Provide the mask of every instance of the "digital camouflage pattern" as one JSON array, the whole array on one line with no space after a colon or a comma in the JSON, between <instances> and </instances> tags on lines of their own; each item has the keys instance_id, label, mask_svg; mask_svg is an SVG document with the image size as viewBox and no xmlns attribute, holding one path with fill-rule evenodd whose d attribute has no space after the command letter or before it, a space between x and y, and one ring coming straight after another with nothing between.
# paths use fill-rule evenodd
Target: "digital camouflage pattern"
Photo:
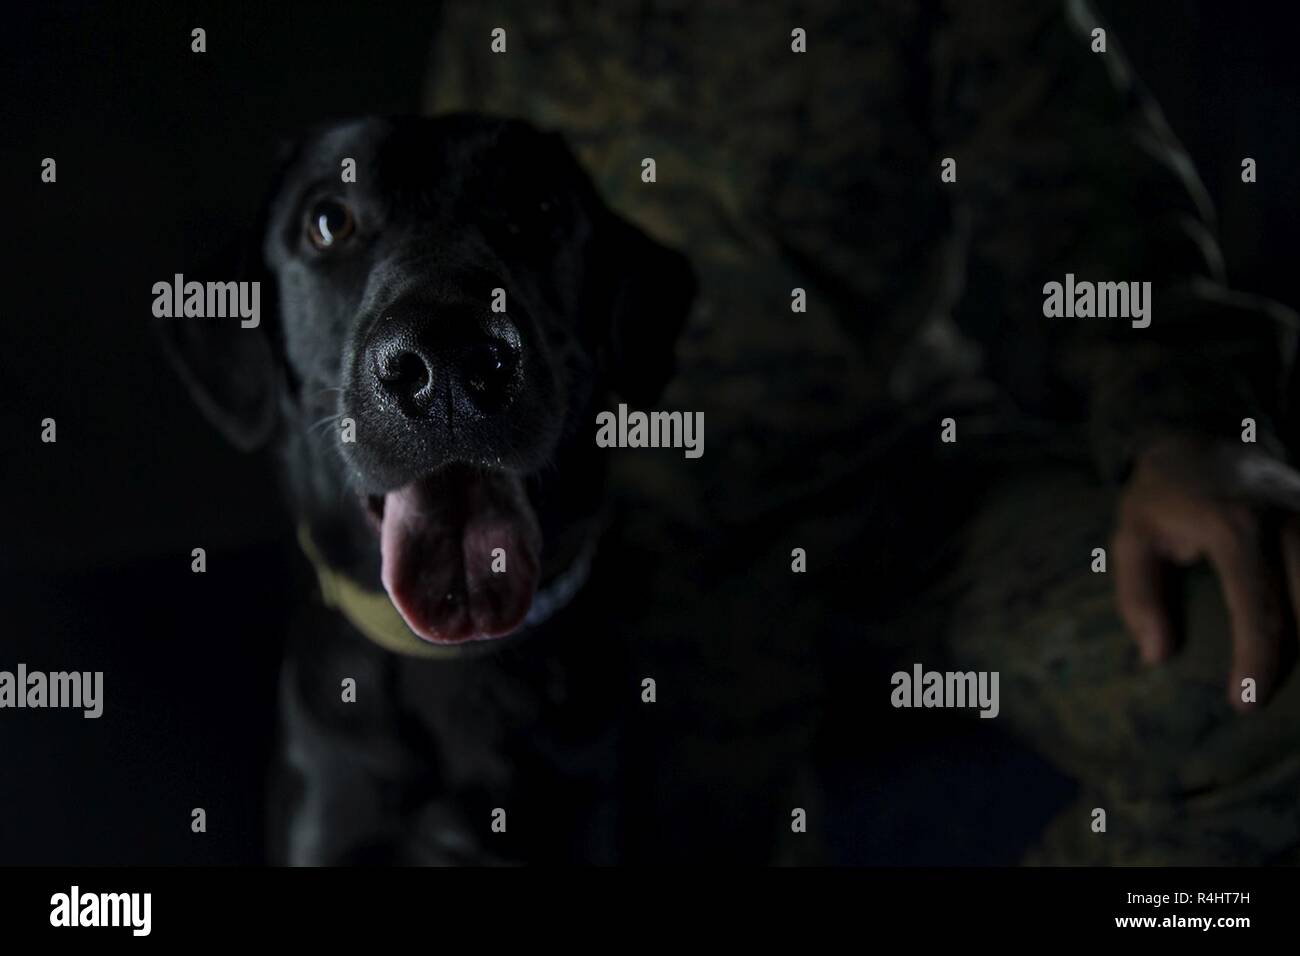
<instances>
[{"instance_id":1,"label":"digital camouflage pattern","mask_svg":"<svg viewBox=\"0 0 1300 956\"><path fill-rule=\"evenodd\" d=\"M1089 573L1087 555L1107 541L1113 494L1135 451L1158 435L1185 431L1239 440L1242 418L1256 418L1264 445L1279 450L1277 410L1294 328L1281 310L1225 291L1210 205L1185 155L1130 73L1113 35L1103 55L1090 50L1097 20L1084 2L880 0L869 5L632 0L607 3L445 3L431 58L428 110L473 109L523 117L564 134L613 207L692 259L702 291L679 354L680 372L659 407L705 411L707 452L701 460L631 453L618 462L626 595L628 642L649 672L671 660L689 678L657 712L643 744L674 734L700 773L691 782L647 773L663 806L698 807L709 789L732 795L705 825L741 830L788 818L818 730L824 694L842 666L827 649L859 640L910 662L925 648L1002 673L1006 716L1110 807L1108 836L1091 840L1087 807L1066 816L1035 858L1040 861L1243 862L1272 858L1296 842L1295 679L1262 717L1235 719L1222 701L1227 636L1208 577L1189 592L1190 648L1168 667L1142 672L1112 610L1108 576ZM1153 282L1152 326L1135 330L1126 319L1044 319L1043 285L1073 272L1080 280ZM807 549L809 574L785 578L794 546ZM958 443L939 444L939 421L957 419ZM791 289L807 290L807 314L791 313ZM957 182L940 182L942 158L957 159ZM806 29L807 54L791 52L793 28ZM507 54L491 52L491 32L506 30ZM657 182L641 181L643 158L655 158Z\"/></svg>"},{"instance_id":2,"label":"digital camouflage pattern","mask_svg":"<svg viewBox=\"0 0 1300 956\"><path fill-rule=\"evenodd\" d=\"M1085 785L1076 805L1061 814L1031 858L1037 862L1085 864L1204 865L1263 864L1289 860L1300 843L1300 684L1293 675L1267 705L1244 717L1232 712L1224 696L1229 660L1227 612L1214 577L1206 567L1189 572L1181 582L1183 639L1178 653L1158 668L1142 664L1115 611L1109 574L1091 572L1090 550L1107 540L1114 497L1079 470L1028 464L1021 473L996 483L967 529L964 554L947 593L955 594L946 637L952 661L957 667L1000 670L1004 715L1016 731ZM1093 808L1106 810L1106 834L1091 832Z\"/></svg>"}]
</instances>

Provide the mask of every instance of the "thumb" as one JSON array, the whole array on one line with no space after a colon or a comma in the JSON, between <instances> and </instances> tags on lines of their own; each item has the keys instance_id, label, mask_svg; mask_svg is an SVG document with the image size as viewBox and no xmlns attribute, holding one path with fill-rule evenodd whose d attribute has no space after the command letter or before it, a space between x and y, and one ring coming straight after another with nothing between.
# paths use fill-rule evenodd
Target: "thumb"
<instances>
[{"instance_id":1,"label":"thumb","mask_svg":"<svg viewBox=\"0 0 1300 956\"><path fill-rule=\"evenodd\" d=\"M1264 451L1257 450L1225 449L1217 455L1216 470L1221 476L1223 489L1231 496L1258 504L1270 505L1289 511L1300 512L1300 472L1287 463Z\"/></svg>"}]
</instances>

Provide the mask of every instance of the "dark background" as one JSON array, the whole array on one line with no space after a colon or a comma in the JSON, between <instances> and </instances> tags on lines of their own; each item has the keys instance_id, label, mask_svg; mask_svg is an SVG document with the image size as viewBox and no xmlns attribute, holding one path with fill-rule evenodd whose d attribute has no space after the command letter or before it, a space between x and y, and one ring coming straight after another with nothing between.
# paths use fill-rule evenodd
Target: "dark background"
<instances>
[{"instance_id":1,"label":"dark background","mask_svg":"<svg viewBox=\"0 0 1300 956\"><path fill-rule=\"evenodd\" d=\"M163 360L150 328L151 284L180 272L201 280L214 251L247 232L268 179L276 143L323 117L416 110L438 5L179 3L142 6L45 3L10 8L2 23L3 169L11 205L2 252L7 274L0 310L0 668L105 670L107 714L96 722L69 711L0 711L0 863L256 862L263 857L263 775L274 741L275 672L290 595L288 526L275 497L269 462L230 452L200 418ZM1300 212L1300 155L1294 106L1300 99L1293 15L1254 4L1111 0L1098 6L1189 150L1220 210L1222 241L1234 286L1297 305L1292 225ZM845 786L853 801L827 794L847 862L1013 862L1019 849L984 834L1018 829L1027 835L1069 787L1010 744L970 753L951 741L880 762L869 788ZM931 796L934 773L960 776L974 797L957 813ZM1259 161L1259 184L1243 187L1239 172L1244 155ZM58 185L40 183L40 162L46 155L58 160ZM190 834L190 809L206 808L210 832ZM190 573L190 549L208 549L208 574ZM58 420L58 444L39 442L41 419ZM208 53L190 53L190 29L207 29Z\"/></svg>"}]
</instances>

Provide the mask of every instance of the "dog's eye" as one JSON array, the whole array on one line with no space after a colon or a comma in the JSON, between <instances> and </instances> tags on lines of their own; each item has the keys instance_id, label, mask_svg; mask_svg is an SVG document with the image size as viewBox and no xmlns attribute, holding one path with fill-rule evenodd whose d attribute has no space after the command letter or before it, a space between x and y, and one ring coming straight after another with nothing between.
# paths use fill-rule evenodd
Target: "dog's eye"
<instances>
[{"instance_id":1,"label":"dog's eye","mask_svg":"<svg viewBox=\"0 0 1300 956\"><path fill-rule=\"evenodd\" d=\"M355 225L352 213L347 205L336 199L322 199L313 204L308 213L306 226L309 239L316 248L323 250L335 248L350 237L354 231Z\"/></svg>"}]
</instances>

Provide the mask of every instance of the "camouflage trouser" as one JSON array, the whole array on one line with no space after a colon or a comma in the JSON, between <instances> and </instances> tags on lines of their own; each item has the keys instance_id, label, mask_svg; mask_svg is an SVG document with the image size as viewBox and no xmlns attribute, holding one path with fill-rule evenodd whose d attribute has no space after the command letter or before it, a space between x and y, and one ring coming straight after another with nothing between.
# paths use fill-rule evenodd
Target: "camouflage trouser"
<instances>
[{"instance_id":1,"label":"camouflage trouser","mask_svg":"<svg viewBox=\"0 0 1300 956\"><path fill-rule=\"evenodd\" d=\"M1000 671L1001 717L1052 761L1082 782L1081 798L1054 821L1027 860L1036 863L1189 865L1293 863L1300 832L1300 680L1293 672L1272 701L1253 714L1239 717L1226 703L1229 646L1226 610L1215 578L1205 567L1190 571L1173 606L1182 615L1182 643L1172 660L1155 668L1143 666L1114 609L1113 574L1091 572L1092 548L1108 546L1115 494L1065 466L1044 468L994 483L967 525L957 572L941 586L940 600L950 610L943 640L951 667ZM1105 809L1106 832L1093 832L1094 807Z\"/></svg>"}]
</instances>

